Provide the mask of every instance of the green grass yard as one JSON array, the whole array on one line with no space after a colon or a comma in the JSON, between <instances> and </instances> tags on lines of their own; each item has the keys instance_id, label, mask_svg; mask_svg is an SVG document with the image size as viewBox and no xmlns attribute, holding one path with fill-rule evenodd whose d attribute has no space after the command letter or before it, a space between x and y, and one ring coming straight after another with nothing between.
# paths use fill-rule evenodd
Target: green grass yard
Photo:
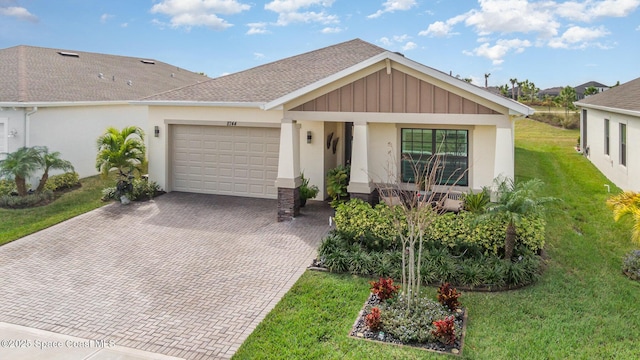
<instances>
[{"instance_id":1,"label":"green grass yard","mask_svg":"<svg viewBox=\"0 0 640 360\"><path fill-rule=\"evenodd\" d=\"M0 209L0 245L4 244L30 234L46 228L71 218L107 204L99 200L102 196L101 190L105 187L109 186L113 186L114 180L110 179L104 180L99 175L87 178L81 179L82 187L64 194L53 202L45 206L26 209L13 210L11 209Z\"/></svg>"},{"instance_id":2,"label":"green grass yard","mask_svg":"<svg viewBox=\"0 0 640 360\"><path fill-rule=\"evenodd\" d=\"M463 358L472 359L631 359L640 357L640 310L640 283L629 280L621 274L621 258L630 250L640 246L630 243L630 222L613 223L611 211L604 205L608 195L603 184L611 184L588 161L573 149L579 132L575 130L563 130L530 120L521 120L516 123L516 175L518 179L541 178L545 183L546 195L558 197L564 201L552 205L547 218L547 240L548 268L539 283L520 290L498 293L463 293L462 304L467 307L469 318ZM441 356L410 348L379 344L348 338L348 333L369 292L368 279L308 271L257 328L235 355L235 359L398 359L443 358ZM433 296L436 289L430 288L429 293ZM612 192L620 191L612 185Z\"/></svg>"}]
</instances>

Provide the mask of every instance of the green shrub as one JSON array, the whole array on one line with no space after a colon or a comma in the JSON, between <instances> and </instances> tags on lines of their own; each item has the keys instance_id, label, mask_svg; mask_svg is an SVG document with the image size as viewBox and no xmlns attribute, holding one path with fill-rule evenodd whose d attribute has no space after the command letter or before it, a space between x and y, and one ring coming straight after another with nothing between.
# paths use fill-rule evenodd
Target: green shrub
<instances>
[{"instance_id":1,"label":"green shrub","mask_svg":"<svg viewBox=\"0 0 640 360\"><path fill-rule=\"evenodd\" d=\"M53 200L54 198L54 194L51 190L46 190L40 193L35 193L24 196L18 196L6 195L0 196L0 207L5 208L18 209L31 207L39 205L43 205Z\"/></svg>"},{"instance_id":2,"label":"green shrub","mask_svg":"<svg viewBox=\"0 0 640 360\"><path fill-rule=\"evenodd\" d=\"M160 186L156 182L141 178L136 178L132 180L132 190L130 194L129 193L130 200L148 200L153 198L160 190Z\"/></svg>"},{"instance_id":3,"label":"green shrub","mask_svg":"<svg viewBox=\"0 0 640 360\"><path fill-rule=\"evenodd\" d=\"M79 174L75 172L69 172L57 175L53 175L48 178L45 187L46 190L57 191L74 188L80 184L79 178Z\"/></svg>"},{"instance_id":4,"label":"green shrub","mask_svg":"<svg viewBox=\"0 0 640 360\"><path fill-rule=\"evenodd\" d=\"M437 341L432 332L436 329L433 323L438 320L444 319L452 314L443 306L432 300L422 297L418 298L412 305L411 311L407 311L406 306L406 301L402 299L402 295L399 295L397 301L380 303L381 315L381 319L383 330L404 343L423 343ZM456 322L456 333L460 334L460 322Z\"/></svg>"},{"instance_id":5,"label":"green shrub","mask_svg":"<svg viewBox=\"0 0 640 360\"><path fill-rule=\"evenodd\" d=\"M366 252L362 250L350 252L349 261L349 272L354 275L368 275L372 273L373 265L372 261L372 257Z\"/></svg>"},{"instance_id":6,"label":"green shrub","mask_svg":"<svg viewBox=\"0 0 640 360\"><path fill-rule=\"evenodd\" d=\"M16 194L17 192L15 182L7 179L0 179L0 196L9 195L10 195L15 192Z\"/></svg>"},{"instance_id":7,"label":"green shrub","mask_svg":"<svg viewBox=\"0 0 640 360\"><path fill-rule=\"evenodd\" d=\"M332 198L331 205L333 208L337 208L337 206L346 201L349 197L347 189L350 178L350 167L341 165L328 171L326 178L327 194Z\"/></svg>"},{"instance_id":8,"label":"green shrub","mask_svg":"<svg viewBox=\"0 0 640 360\"><path fill-rule=\"evenodd\" d=\"M102 190L102 196L101 200L104 201L112 200L116 200L117 187L108 187L103 189Z\"/></svg>"},{"instance_id":9,"label":"green shrub","mask_svg":"<svg viewBox=\"0 0 640 360\"><path fill-rule=\"evenodd\" d=\"M381 203L373 207L369 204L359 199L353 199L348 202L338 205L334 219L336 225L336 229L341 232L348 238L361 243L367 250L380 250L392 248L395 244L396 239L398 234L393 223L393 209L386 205Z\"/></svg>"},{"instance_id":10,"label":"green shrub","mask_svg":"<svg viewBox=\"0 0 640 360\"><path fill-rule=\"evenodd\" d=\"M507 223L496 218L478 223L474 223L475 215L467 212L462 212L458 214L448 213L437 217L427 230L426 235L432 241L443 244L449 247L479 245L485 252L497 255L504 250L504 241ZM546 223L542 217L523 217L517 229L516 244L521 244L531 251L537 252L544 247L544 231Z\"/></svg>"},{"instance_id":11,"label":"green shrub","mask_svg":"<svg viewBox=\"0 0 640 360\"><path fill-rule=\"evenodd\" d=\"M632 279L636 280L640 280L640 250L633 250L632 252L628 253L625 257L623 261L623 272Z\"/></svg>"},{"instance_id":12,"label":"green shrub","mask_svg":"<svg viewBox=\"0 0 640 360\"><path fill-rule=\"evenodd\" d=\"M470 192L463 195L464 210L475 213L481 213L485 211L486 207L490 202L490 196L488 188L483 188L481 192L476 193Z\"/></svg>"}]
</instances>

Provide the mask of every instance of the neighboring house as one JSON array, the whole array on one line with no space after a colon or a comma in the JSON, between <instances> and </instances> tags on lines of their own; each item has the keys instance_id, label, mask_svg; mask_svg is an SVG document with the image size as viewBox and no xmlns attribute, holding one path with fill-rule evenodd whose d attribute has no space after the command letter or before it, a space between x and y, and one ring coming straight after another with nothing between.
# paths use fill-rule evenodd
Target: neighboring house
<instances>
[{"instance_id":1,"label":"neighboring house","mask_svg":"<svg viewBox=\"0 0 640 360\"><path fill-rule=\"evenodd\" d=\"M604 175L619 187L625 190L640 191L640 149L637 145L640 141L640 78L631 81L596 95L590 96L574 104L580 108L581 114L581 130L580 145L584 154Z\"/></svg>"},{"instance_id":2,"label":"neighboring house","mask_svg":"<svg viewBox=\"0 0 640 360\"><path fill-rule=\"evenodd\" d=\"M609 89L610 87L608 86L595 81L591 81L577 86L573 89L576 91L576 96L577 100L580 100L585 98L584 94L586 89L590 87L593 87L597 89L598 93L600 93L604 91Z\"/></svg>"},{"instance_id":3,"label":"neighboring house","mask_svg":"<svg viewBox=\"0 0 640 360\"><path fill-rule=\"evenodd\" d=\"M551 87L553 88L548 88L540 91L538 94L538 98L540 99L544 99L544 97L548 95L549 97L554 98L558 96L559 96L560 92L562 91L563 87Z\"/></svg>"},{"instance_id":4,"label":"neighboring house","mask_svg":"<svg viewBox=\"0 0 640 360\"><path fill-rule=\"evenodd\" d=\"M167 190L278 199L278 220L290 219L299 213L300 171L322 190L316 199L325 199L325 173L339 164L351 164L351 176L348 190L352 196L374 202L376 197L375 182L389 182L388 172L402 174L407 186L414 188L410 165L401 155L411 154L415 158L433 153L446 154L443 188L447 188L448 175L463 175L455 188L479 190L484 186L490 186L498 175L514 177L514 118L533 114L533 109L359 39L342 43L147 98L137 103L149 106L150 128L158 129L160 137L149 140L149 176Z\"/></svg>"},{"instance_id":5,"label":"neighboring house","mask_svg":"<svg viewBox=\"0 0 640 360\"><path fill-rule=\"evenodd\" d=\"M95 161L97 152L96 141L108 126L119 128L131 125L147 128L148 115L146 106L130 106L129 101L134 100L208 79L202 76L168 64L149 59L26 46L18 46L0 50L0 76L2 83L0 87L0 152L11 152L23 146L46 146L52 151L59 151L62 158L71 161L80 176L84 177L96 174Z\"/></svg>"}]
</instances>

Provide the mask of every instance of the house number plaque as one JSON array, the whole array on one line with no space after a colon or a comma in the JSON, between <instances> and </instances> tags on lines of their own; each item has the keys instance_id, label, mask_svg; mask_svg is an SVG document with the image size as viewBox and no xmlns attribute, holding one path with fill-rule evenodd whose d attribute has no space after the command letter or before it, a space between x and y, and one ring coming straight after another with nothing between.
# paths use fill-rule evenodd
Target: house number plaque
<instances>
[{"instance_id":1,"label":"house number plaque","mask_svg":"<svg viewBox=\"0 0 640 360\"><path fill-rule=\"evenodd\" d=\"M235 121L228 121L227 124L227 126L237 126L237 122Z\"/></svg>"}]
</instances>

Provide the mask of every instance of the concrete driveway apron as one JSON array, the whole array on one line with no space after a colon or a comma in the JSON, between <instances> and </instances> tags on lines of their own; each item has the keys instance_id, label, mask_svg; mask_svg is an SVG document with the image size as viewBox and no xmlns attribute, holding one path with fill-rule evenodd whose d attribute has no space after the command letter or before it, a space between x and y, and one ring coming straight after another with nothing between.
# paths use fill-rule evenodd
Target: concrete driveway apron
<instances>
[{"instance_id":1,"label":"concrete driveway apron","mask_svg":"<svg viewBox=\"0 0 640 360\"><path fill-rule=\"evenodd\" d=\"M109 205L0 247L0 321L94 341L100 345L108 344L188 359L230 358L246 338L296 281L315 256L318 244L328 229L329 208L323 203L309 203L301 216L290 222L276 223L276 200L270 200L181 193L169 193L152 201L124 206L117 204ZM10 354L11 349L0 349L0 354Z\"/></svg>"}]
</instances>

